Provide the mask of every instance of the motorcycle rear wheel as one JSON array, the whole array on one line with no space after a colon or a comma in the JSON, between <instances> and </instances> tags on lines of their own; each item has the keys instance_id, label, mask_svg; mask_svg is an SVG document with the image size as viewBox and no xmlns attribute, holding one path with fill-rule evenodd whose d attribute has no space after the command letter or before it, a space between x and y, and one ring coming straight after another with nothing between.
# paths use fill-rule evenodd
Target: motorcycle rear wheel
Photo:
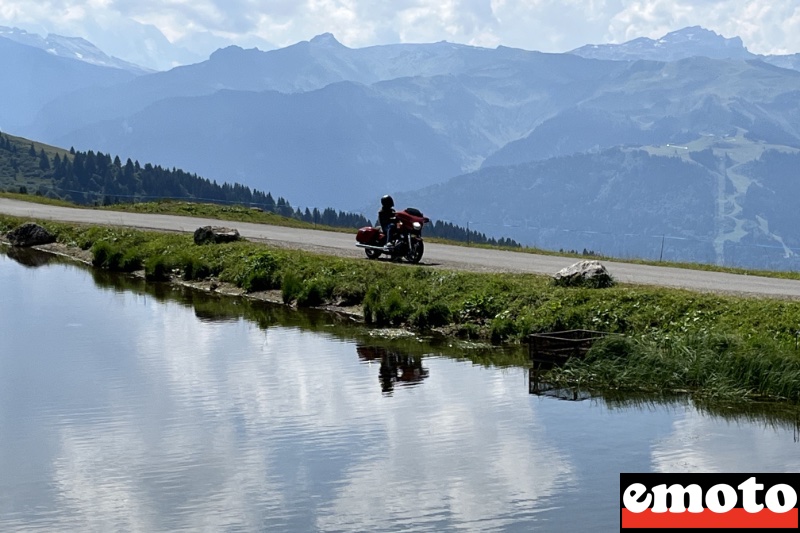
<instances>
[{"instance_id":1,"label":"motorcycle rear wheel","mask_svg":"<svg viewBox=\"0 0 800 533\"><path fill-rule=\"evenodd\" d=\"M422 240L416 240L418 241L413 241L409 250L406 255L406 260L413 264L419 263L423 255L424 251L424 244Z\"/></svg>"},{"instance_id":2,"label":"motorcycle rear wheel","mask_svg":"<svg viewBox=\"0 0 800 533\"><path fill-rule=\"evenodd\" d=\"M381 254L379 251L366 248L365 249L365 253L368 259L373 260L378 258Z\"/></svg>"}]
</instances>

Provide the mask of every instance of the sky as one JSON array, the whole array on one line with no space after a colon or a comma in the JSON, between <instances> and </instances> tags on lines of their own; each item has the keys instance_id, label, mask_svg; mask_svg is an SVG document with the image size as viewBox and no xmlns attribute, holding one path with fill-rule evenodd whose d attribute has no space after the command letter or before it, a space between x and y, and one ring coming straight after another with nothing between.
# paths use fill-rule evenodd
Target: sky
<instances>
[{"instance_id":1,"label":"sky","mask_svg":"<svg viewBox=\"0 0 800 533\"><path fill-rule=\"evenodd\" d=\"M51 33L85 38L109 54L147 67L161 69L206 59L215 49L233 44L263 50L286 46L329 31L346 46L357 47L388 43L446 41L490 47L501 45L545 52L565 52L586 44L618 43L639 37L659 38L668 32L699 24L728 38L739 36L751 52L765 54L800 53L800 0L295 0L0 0L0 25L16 27L44 35Z\"/></svg>"}]
</instances>

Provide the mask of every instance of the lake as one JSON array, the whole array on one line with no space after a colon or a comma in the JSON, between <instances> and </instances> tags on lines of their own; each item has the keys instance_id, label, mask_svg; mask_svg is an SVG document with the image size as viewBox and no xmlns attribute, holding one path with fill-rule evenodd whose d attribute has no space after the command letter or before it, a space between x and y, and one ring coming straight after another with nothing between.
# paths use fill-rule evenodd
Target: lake
<instances>
[{"instance_id":1,"label":"lake","mask_svg":"<svg viewBox=\"0 0 800 533\"><path fill-rule=\"evenodd\" d=\"M526 368L483 366L469 361L470 349L410 339L393 341L328 313L305 312L137 281L28 253L12 259L0 248L0 531L567 531L613 531L619 528L619 473L624 472L800 472L797 420L774 413L698 407L686 399L669 401L589 399L575 402L530 394Z\"/></svg>"}]
</instances>

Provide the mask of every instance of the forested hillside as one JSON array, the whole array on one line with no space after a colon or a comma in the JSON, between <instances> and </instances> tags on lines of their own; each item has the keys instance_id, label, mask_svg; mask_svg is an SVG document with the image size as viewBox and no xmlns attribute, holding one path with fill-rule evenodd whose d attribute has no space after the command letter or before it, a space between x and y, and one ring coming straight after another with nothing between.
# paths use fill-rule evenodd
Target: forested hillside
<instances>
[{"instance_id":1,"label":"forested hillside","mask_svg":"<svg viewBox=\"0 0 800 533\"><path fill-rule=\"evenodd\" d=\"M800 266L800 216L796 207L799 190L800 150L778 145L750 143L742 136L726 138L705 137L681 146L612 148L594 153L577 154L511 166L488 167L406 196L413 202L423 202L440 216L455 220L469 219L478 229L498 228L512 238L544 248L589 249L603 255L698 262L752 268L797 270Z\"/></svg>"},{"instance_id":2,"label":"forested hillside","mask_svg":"<svg viewBox=\"0 0 800 533\"><path fill-rule=\"evenodd\" d=\"M123 163L119 157L92 151L83 152L72 149L68 151L0 133L0 189L57 198L85 205L106 205L118 203L167 199L182 199L216 203L245 205L312 223L336 227L360 228L371 224L370 220L360 214L336 210L332 208L296 207L282 197L275 198L269 193L236 183L218 183L175 168L169 169L128 159ZM436 221L428 227L426 234L453 240L509 246L519 246L514 240L488 238L482 233L471 231L447 222Z\"/></svg>"}]
</instances>

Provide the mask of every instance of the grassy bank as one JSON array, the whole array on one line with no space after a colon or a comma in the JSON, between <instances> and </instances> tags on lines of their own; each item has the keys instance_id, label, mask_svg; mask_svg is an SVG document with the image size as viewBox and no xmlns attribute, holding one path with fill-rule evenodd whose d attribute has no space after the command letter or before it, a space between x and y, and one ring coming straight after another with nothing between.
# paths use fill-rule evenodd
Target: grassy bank
<instances>
[{"instance_id":1,"label":"grassy bank","mask_svg":"<svg viewBox=\"0 0 800 533\"><path fill-rule=\"evenodd\" d=\"M367 325L403 327L418 331L436 330L446 335L504 343L522 340L528 333L580 328L622 333L626 337L599 344L586 360L553 371L547 379L561 386L606 390L661 392L683 390L706 396L730 399L763 398L800 402L800 357L795 349L796 333L800 326L800 302L701 294L681 290L625 286L603 289L555 288L546 276L466 273L364 260L335 258L303 252L275 249L249 242L196 246L189 235L163 234L108 227L86 227L46 222L42 224L58 235L59 242L91 251L96 268L113 271L143 271L149 281L209 279L231 284L249 292L279 290L284 302L300 306L360 306ZM0 232L13 228L23 220L0 216Z\"/></svg>"},{"instance_id":2,"label":"grassy bank","mask_svg":"<svg viewBox=\"0 0 800 533\"><path fill-rule=\"evenodd\" d=\"M593 346L585 360L572 359L565 367L552 369L545 380L556 388L573 387L589 390L656 393L689 392L696 397L711 400L740 401L749 399L780 400L795 404L800 403L800 358L792 343L772 339L765 335L751 336L726 332L721 328L706 328L681 334L666 335L655 332L607 339Z\"/></svg>"}]
</instances>

